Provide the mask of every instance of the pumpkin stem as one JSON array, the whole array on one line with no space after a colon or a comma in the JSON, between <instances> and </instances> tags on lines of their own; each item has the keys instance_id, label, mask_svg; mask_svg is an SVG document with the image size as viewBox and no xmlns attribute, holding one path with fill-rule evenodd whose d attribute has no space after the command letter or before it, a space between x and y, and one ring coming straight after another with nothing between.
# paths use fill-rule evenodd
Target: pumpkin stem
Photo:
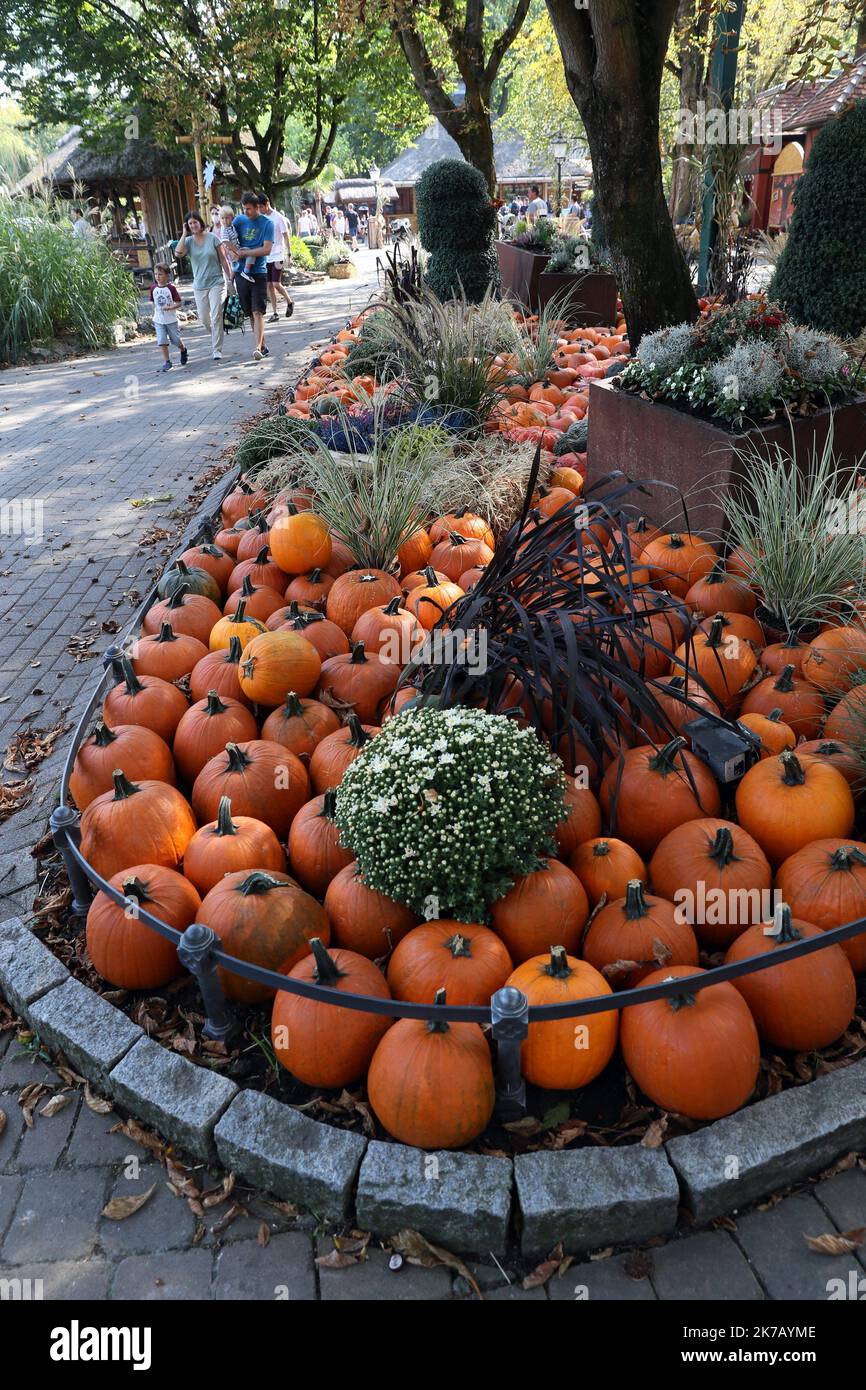
<instances>
[{"instance_id":1,"label":"pumpkin stem","mask_svg":"<svg viewBox=\"0 0 866 1390\"><path fill-rule=\"evenodd\" d=\"M732 834L729 826L723 826L718 829L708 852L708 857L713 860L720 870L725 868L736 859Z\"/></svg>"},{"instance_id":2,"label":"pumpkin stem","mask_svg":"<svg viewBox=\"0 0 866 1390\"><path fill-rule=\"evenodd\" d=\"M116 740L117 734L101 719L96 722L93 736L95 745L101 748L109 746L112 742Z\"/></svg>"},{"instance_id":3,"label":"pumpkin stem","mask_svg":"<svg viewBox=\"0 0 866 1390\"><path fill-rule=\"evenodd\" d=\"M307 576L308 582L315 584L320 583L322 570L317 567Z\"/></svg>"},{"instance_id":4,"label":"pumpkin stem","mask_svg":"<svg viewBox=\"0 0 866 1390\"><path fill-rule=\"evenodd\" d=\"M628 881L624 909L624 914L628 920L636 920L647 916L649 910L644 894L644 882L638 878Z\"/></svg>"},{"instance_id":5,"label":"pumpkin stem","mask_svg":"<svg viewBox=\"0 0 866 1390\"><path fill-rule=\"evenodd\" d=\"M246 621L246 599L241 597L231 617L232 623L240 623Z\"/></svg>"},{"instance_id":6,"label":"pumpkin stem","mask_svg":"<svg viewBox=\"0 0 866 1390\"><path fill-rule=\"evenodd\" d=\"M573 973L568 963L567 954L564 946L560 945L551 946L550 961L542 968L545 974L553 978L563 979L568 977Z\"/></svg>"},{"instance_id":7,"label":"pumpkin stem","mask_svg":"<svg viewBox=\"0 0 866 1390\"><path fill-rule=\"evenodd\" d=\"M839 846L831 855L830 864L834 870L850 870L853 862L862 865L866 865L866 854L855 846Z\"/></svg>"},{"instance_id":8,"label":"pumpkin stem","mask_svg":"<svg viewBox=\"0 0 866 1390\"><path fill-rule=\"evenodd\" d=\"M693 1007L696 1003L696 998L694 994L684 989L682 992L671 996L669 1001L672 1011L676 1012L683 1007Z\"/></svg>"},{"instance_id":9,"label":"pumpkin stem","mask_svg":"<svg viewBox=\"0 0 866 1390\"><path fill-rule=\"evenodd\" d=\"M270 556L269 548L267 544L264 544L261 548L255 558L255 564L262 565L268 563Z\"/></svg>"},{"instance_id":10,"label":"pumpkin stem","mask_svg":"<svg viewBox=\"0 0 866 1390\"><path fill-rule=\"evenodd\" d=\"M794 926L790 908L787 904L781 903L775 907L772 927L765 930L765 934L775 938L774 945L791 943L801 938L801 932Z\"/></svg>"},{"instance_id":11,"label":"pumpkin stem","mask_svg":"<svg viewBox=\"0 0 866 1390\"><path fill-rule=\"evenodd\" d=\"M121 658L121 667L123 674L123 678L128 695L136 695L142 692L145 688L139 679L131 663L127 657Z\"/></svg>"},{"instance_id":12,"label":"pumpkin stem","mask_svg":"<svg viewBox=\"0 0 866 1390\"><path fill-rule=\"evenodd\" d=\"M786 693L792 692L794 688L792 678L795 668L793 664L787 664L784 667L773 687L774 690Z\"/></svg>"},{"instance_id":13,"label":"pumpkin stem","mask_svg":"<svg viewBox=\"0 0 866 1390\"><path fill-rule=\"evenodd\" d=\"M228 712L229 706L223 703L218 692L214 688L207 692L205 712L208 716L212 716Z\"/></svg>"},{"instance_id":14,"label":"pumpkin stem","mask_svg":"<svg viewBox=\"0 0 866 1390\"><path fill-rule=\"evenodd\" d=\"M312 937L309 942L315 961L313 976L316 983L327 986L335 986L338 980L344 977L345 972L339 970L335 962L326 949L319 937Z\"/></svg>"},{"instance_id":15,"label":"pumpkin stem","mask_svg":"<svg viewBox=\"0 0 866 1390\"><path fill-rule=\"evenodd\" d=\"M449 950L454 958L471 956L471 941L460 933L456 933L444 943L447 950Z\"/></svg>"},{"instance_id":16,"label":"pumpkin stem","mask_svg":"<svg viewBox=\"0 0 866 1390\"><path fill-rule=\"evenodd\" d=\"M449 1026L446 1020L440 1020L434 1019L427 1022L426 1026L428 1032L435 1033L444 1033L449 1031ZM435 994L434 1001L434 1005L441 1007L446 1004L446 992L444 988L438 988Z\"/></svg>"},{"instance_id":17,"label":"pumpkin stem","mask_svg":"<svg viewBox=\"0 0 866 1390\"><path fill-rule=\"evenodd\" d=\"M337 788L328 788L323 795L323 802L322 807L318 815L333 821L336 815L337 799Z\"/></svg>"},{"instance_id":18,"label":"pumpkin stem","mask_svg":"<svg viewBox=\"0 0 866 1390\"><path fill-rule=\"evenodd\" d=\"M670 549L678 549L683 548L686 542L679 533L671 533L668 539L667 546Z\"/></svg>"},{"instance_id":19,"label":"pumpkin stem","mask_svg":"<svg viewBox=\"0 0 866 1390\"><path fill-rule=\"evenodd\" d=\"M293 885L282 883L264 871L252 871L236 889L244 896L262 895L276 888L292 886Z\"/></svg>"},{"instance_id":20,"label":"pumpkin stem","mask_svg":"<svg viewBox=\"0 0 866 1390\"><path fill-rule=\"evenodd\" d=\"M676 756L686 743L686 739L682 735L673 739L649 760L648 766L653 771L657 771L664 777L674 771L674 760Z\"/></svg>"},{"instance_id":21,"label":"pumpkin stem","mask_svg":"<svg viewBox=\"0 0 866 1390\"><path fill-rule=\"evenodd\" d=\"M244 750L237 744L233 742L228 742L225 750L228 755L228 760L226 771L234 773L242 772L251 764L251 760Z\"/></svg>"},{"instance_id":22,"label":"pumpkin stem","mask_svg":"<svg viewBox=\"0 0 866 1390\"><path fill-rule=\"evenodd\" d=\"M360 575L357 582L362 584L367 583L376 582L378 577L374 574L368 572Z\"/></svg>"},{"instance_id":23,"label":"pumpkin stem","mask_svg":"<svg viewBox=\"0 0 866 1390\"><path fill-rule=\"evenodd\" d=\"M805 785L806 777L802 765L794 752L790 750L785 750L780 755L780 759L783 769L783 782L786 786Z\"/></svg>"},{"instance_id":24,"label":"pumpkin stem","mask_svg":"<svg viewBox=\"0 0 866 1390\"><path fill-rule=\"evenodd\" d=\"M466 538L458 533L451 531L448 536L449 542L451 546L461 546L466 544Z\"/></svg>"},{"instance_id":25,"label":"pumpkin stem","mask_svg":"<svg viewBox=\"0 0 866 1390\"><path fill-rule=\"evenodd\" d=\"M232 819L231 812L231 799L227 796L222 796L219 802L215 833L220 836L237 835L237 828Z\"/></svg>"},{"instance_id":26,"label":"pumpkin stem","mask_svg":"<svg viewBox=\"0 0 866 1390\"><path fill-rule=\"evenodd\" d=\"M287 499L286 504L287 514L291 516L297 515L299 510L296 504L291 499Z\"/></svg>"},{"instance_id":27,"label":"pumpkin stem","mask_svg":"<svg viewBox=\"0 0 866 1390\"><path fill-rule=\"evenodd\" d=\"M780 707L776 707L765 717L772 722L781 722L782 711Z\"/></svg>"},{"instance_id":28,"label":"pumpkin stem","mask_svg":"<svg viewBox=\"0 0 866 1390\"><path fill-rule=\"evenodd\" d=\"M169 600L168 605L168 610L175 610L183 606L185 598L189 592L189 587L186 583L182 583L175 588Z\"/></svg>"},{"instance_id":29,"label":"pumpkin stem","mask_svg":"<svg viewBox=\"0 0 866 1390\"><path fill-rule=\"evenodd\" d=\"M436 573L432 566L428 565L424 567L423 572L429 587L435 587L439 582L436 576Z\"/></svg>"},{"instance_id":30,"label":"pumpkin stem","mask_svg":"<svg viewBox=\"0 0 866 1390\"><path fill-rule=\"evenodd\" d=\"M710 585L714 585L726 582L730 577L725 570L721 558L714 563L711 570L705 577L703 582Z\"/></svg>"},{"instance_id":31,"label":"pumpkin stem","mask_svg":"<svg viewBox=\"0 0 866 1390\"><path fill-rule=\"evenodd\" d=\"M241 598L239 602L252 596L256 591L255 587L252 582L250 574L248 572L244 577L240 592Z\"/></svg>"},{"instance_id":32,"label":"pumpkin stem","mask_svg":"<svg viewBox=\"0 0 866 1390\"><path fill-rule=\"evenodd\" d=\"M213 526L209 520L205 520L202 524L201 529L201 543L202 547L211 546L215 549L220 549L214 545L215 535Z\"/></svg>"},{"instance_id":33,"label":"pumpkin stem","mask_svg":"<svg viewBox=\"0 0 866 1390\"><path fill-rule=\"evenodd\" d=\"M368 659L365 653L365 645L363 641L359 641L352 644L350 664L362 664L366 663Z\"/></svg>"},{"instance_id":34,"label":"pumpkin stem","mask_svg":"<svg viewBox=\"0 0 866 1390\"><path fill-rule=\"evenodd\" d=\"M225 658L226 664L239 664L242 654L242 648L239 636L233 635L230 639Z\"/></svg>"},{"instance_id":35,"label":"pumpkin stem","mask_svg":"<svg viewBox=\"0 0 866 1390\"><path fill-rule=\"evenodd\" d=\"M402 602L402 595L398 595L393 598L385 605L383 610L384 614L391 616L396 614L400 609Z\"/></svg>"},{"instance_id":36,"label":"pumpkin stem","mask_svg":"<svg viewBox=\"0 0 866 1390\"><path fill-rule=\"evenodd\" d=\"M610 854L610 846L608 840L601 840L593 847L593 857L604 857Z\"/></svg>"},{"instance_id":37,"label":"pumpkin stem","mask_svg":"<svg viewBox=\"0 0 866 1390\"><path fill-rule=\"evenodd\" d=\"M113 771L112 777L114 788L114 801L124 800L140 791L140 787L129 780L123 770L118 768Z\"/></svg>"},{"instance_id":38,"label":"pumpkin stem","mask_svg":"<svg viewBox=\"0 0 866 1390\"><path fill-rule=\"evenodd\" d=\"M149 898L148 886L137 876L122 880L120 887L124 897L135 899L140 905Z\"/></svg>"},{"instance_id":39,"label":"pumpkin stem","mask_svg":"<svg viewBox=\"0 0 866 1390\"><path fill-rule=\"evenodd\" d=\"M178 641L178 634L175 633L169 622L162 621L159 632L154 639L155 642L160 644Z\"/></svg>"},{"instance_id":40,"label":"pumpkin stem","mask_svg":"<svg viewBox=\"0 0 866 1390\"><path fill-rule=\"evenodd\" d=\"M724 640L724 621L722 615L716 615L712 620L705 644L707 648L718 649L722 644Z\"/></svg>"},{"instance_id":41,"label":"pumpkin stem","mask_svg":"<svg viewBox=\"0 0 866 1390\"><path fill-rule=\"evenodd\" d=\"M189 570L185 562L182 558L179 558L172 567L175 571L183 576L189 576Z\"/></svg>"},{"instance_id":42,"label":"pumpkin stem","mask_svg":"<svg viewBox=\"0 0 866 1390\"><path fill-rule=\"evenodd\" d=\"M348 741L352 746L358 748L362 747L370 740L371 736L367 733L356 714L352 713L347 717L347 724L350 730L350 737Z\"/></svg>"},{"instance_id":43,"label":"pumpkin stem","mask_svg":"<svg viewBox=\"0 0 866 1390\"><path fill-rule=\"evenodd\" d=\"M286 718L292 718L303 717L304 709L302 704L296 692L290 690L286 696L284 708L284 714Z\"/></svg>"}]
</instances>

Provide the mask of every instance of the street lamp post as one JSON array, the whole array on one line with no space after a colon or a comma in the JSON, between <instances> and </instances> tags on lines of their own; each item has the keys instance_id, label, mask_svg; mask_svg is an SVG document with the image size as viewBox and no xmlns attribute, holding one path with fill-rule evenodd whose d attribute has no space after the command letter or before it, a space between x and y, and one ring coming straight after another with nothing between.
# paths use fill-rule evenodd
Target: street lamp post
<instances>
[{"instance_id":1,"label":"street lamp post","mask_svg":"<svg viewBox=\"0 0 866 1390\"><path fill-rule=\"evenodd\" d=\"M568 150L568 142L560 132L553 139L551 143L553 155L557 170L557 182L556 209L557 215L561 215L562 209L562 167L567 158Z\"/></svg>"},{"instance_id":2,"label":"street lamp post","mask_svg":"<svg viewBox=\"0 0 866 1390\"><path fill-rule=\"evenodd\" d=\"M375 209L372 225L375 229L371 237L370 222L368 218L368 249L379 249L382 243L380 239L381 231L381 190L380 179L381 169L374 163L369 170L369 176L374 185Z\"/></svg>"}]
</instances>

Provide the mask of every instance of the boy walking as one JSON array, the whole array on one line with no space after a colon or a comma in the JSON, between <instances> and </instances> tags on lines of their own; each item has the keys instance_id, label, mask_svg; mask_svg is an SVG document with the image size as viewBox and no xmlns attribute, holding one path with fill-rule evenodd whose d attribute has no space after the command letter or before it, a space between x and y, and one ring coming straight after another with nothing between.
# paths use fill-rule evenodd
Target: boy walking
<instances>
[{"instance_id":1,"label":"boy walking","mask_svg":"<svg viewBox=\"0 0 866 1390\"><path fill-rule=\"evenodd\" d=\"M264 317L268 302L267 258L273 249L275 237L274 226L270 219L262 214L256 193L246 191L242 197L243 214L236 217L232 223L241 247L241 257L234 265L236 290L245 314L252 321L255 347L253 357L257 362L270 353L264 342Z\"/></svg>"},{"instance_id":2,"label":"boy walking","mask_svg":"<svg viewBox=\"0 0 866 1390\"><path fill-rule=\"evenodd\" d=\"M266 265L271 311L268 322L278 322L277 301L278 294L286 302L285 317L290 318L294 311L294 302L282 283L283 266L291 264L290 226L285 216L277 209L273 208L267 194L260 194L258 200L260 211L274 226L274 244L272 250L268 256Z\"/></svg>"},{"instance_id":3,"label":"boy walking","mask_svg":"<svg viewBox=\"0 0 866 1390\"><path fill-rule=\"evenodd\" d=\"M179 349L181 366L187 365L188 351L181 337L177 316L177 307L182 302L176 287L171 281L169 267L164 264L158 264L153 268L156 282L150 289L150 298L153 305L153 319L156 332L156 341L162 352L163 362L160 372L164 373L171 369L173 365L170 356L170 343Z\"/></svg>"}]
</instances>

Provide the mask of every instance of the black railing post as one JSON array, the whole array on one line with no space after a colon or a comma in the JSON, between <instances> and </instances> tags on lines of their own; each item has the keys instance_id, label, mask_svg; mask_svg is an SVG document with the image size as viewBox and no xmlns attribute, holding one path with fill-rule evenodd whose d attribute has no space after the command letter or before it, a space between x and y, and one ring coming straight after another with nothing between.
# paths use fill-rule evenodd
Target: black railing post
<instances>
[{"instance_id":1,"label":"black railing post","mask_svg":"<svg viewBox=\"0 0 866 1390\"><path fill-rule=\"evenodd\" d=\"M526 996L515 987L505 986L496 992L491 999L491 1016L493 1036L497 1044L496 1087L496 1116L505 1121L518 1119L526 1113L526 1090L520 1067L520 1047L528 1032L528 1002Z\"/></svg>"},{"instance_id":2,"label":"black railing post","mask_svg":"<svg viewBox=\"0 0 866 1390\"><path fill-rule=\"evenodd\" d=\"M75 917L86 917L93 897L91 885L87 876L70 849L70 843L78 847L80 843L79 815L71 806L63 805L55 808L50 817L49 824L55 846L62 858L72 890L72 903L71 914Z\"/></svg>"},{"instance_id":3,"label":"black railing post","mask_svg":"<svg viewBox=\"0 0 866 1390\"><path fill-rule=\"evenodd\" d=\"M210 1039L228 1043L240 1029L240 1024L226 1000L212 953L217 941L216 933L208 926L198 923L193 923L185 929L177 949L179 958L183 966L195 976L203 1001L206 1017L202 1033Z\"/></svg>"},{"instance_id":4,"label":"black railing post","mask_svg":"<svg viewBox=\"0 0 866 1390\"><path fill-rule=\"evenodd\" d=\"M119 682L123 679L123 674L121 663L123 652L121 648L116 645L110 645L103 654L102 659L103 668L107 671L111 669L114 679Z\"/></svg>"}]
</instances>

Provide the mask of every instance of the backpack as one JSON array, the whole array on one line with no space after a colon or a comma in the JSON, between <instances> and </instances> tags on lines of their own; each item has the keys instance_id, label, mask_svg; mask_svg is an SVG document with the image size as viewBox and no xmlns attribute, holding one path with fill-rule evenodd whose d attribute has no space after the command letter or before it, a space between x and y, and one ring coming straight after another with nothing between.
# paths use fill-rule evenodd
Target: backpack
<instances>
[{"instance_id":1,"label":"backpack","mask_svg":"<svg viewBox=\"0 0 866 1390\"><path fill-rule=\"evenodd\" d=\"M238 294L232 291L227 297L223 309L223 328L227 331L240 326L243 333L245 330L243 309Z\"/></svg>"}]
</instances>

